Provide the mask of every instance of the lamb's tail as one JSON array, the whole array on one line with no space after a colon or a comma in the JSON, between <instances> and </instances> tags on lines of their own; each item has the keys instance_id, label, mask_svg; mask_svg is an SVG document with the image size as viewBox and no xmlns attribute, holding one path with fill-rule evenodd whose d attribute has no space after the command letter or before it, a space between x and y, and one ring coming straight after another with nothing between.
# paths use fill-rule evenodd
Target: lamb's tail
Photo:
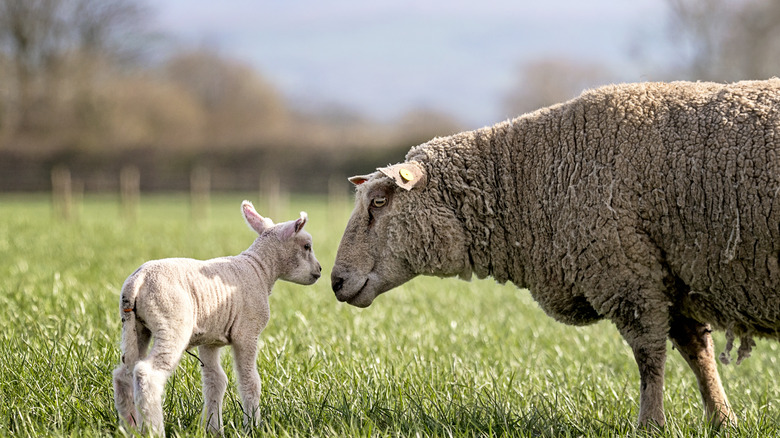
<instances>
[{"instance_id":1,"label":"lamb's tail","mask_svg":"<svg viewBox=\"0 0 780 438\"><path fill-rule=\"evenodd\" d=\"M120 314L122 322L121 348L121 363L114 371L113 376L115 403L120 418L130 426L136 426L137 414L134 403L133 380L133 370L139 359L139 346L137 329L136 306L136 299L139 289L143 282L142 275L137 271L124 282L120 298Z\"/></svg>"},{"instance_id":2,"label":"lamb's tail","mask_svg":"<svg viewBox=\"0 0 780 438\"><path fill-rule=\"evenodd\" d=\"M143 282L143 276L137 271L127 279L123 286L120 298L120 315L122 322L122 335L121 340L122 362L132 369L132 368L139 359L136 308L136 299L139 290Z\"/></svg>"}]
</instances>

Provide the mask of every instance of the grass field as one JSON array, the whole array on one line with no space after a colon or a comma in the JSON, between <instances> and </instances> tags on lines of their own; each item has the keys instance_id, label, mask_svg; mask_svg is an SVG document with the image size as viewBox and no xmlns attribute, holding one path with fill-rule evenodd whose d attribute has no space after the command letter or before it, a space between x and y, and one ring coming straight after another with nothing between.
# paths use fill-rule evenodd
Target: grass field
<instances>
[{"instance_id":1,"label":"grass field","mask_svg":"<svg viewBox=\"0 0 780 438\"><path fill-rule=\"evenodd\" d=\"M578 328L563 326L544 315L526 291L488 280L467 282L451 279L419 278L383 296L365 310L338 303L330 290L329 273L350 208L328 209L324 198L293 198L286 216L274 220L294 219L300 209L308 211L317 256L324 267L324 277L314 286L306 287L278 282L271 298L271 321L261 336L258 364L263 385L261 436L509 436L579 437L644 436L633 427L638 409L638 373L629 349L609 322ZM78 220L65 222L53 218L49 197L0 195L0 436L85 436L120 435L113 406L111 373L119 359L118 293L123 280L145 260L175 256L207 258L238 253L248 247L254 236L240 217L241 194L212 196L210 219L198 225L191 222L187 196L143 196L138 221L123 221L117 201L110 197L85 197ZM752 357L739 366L721 366L723 382L742 424L730 437L779 436L780 430L778 343L759 340ZM668 425L660 435L706 437L720 434L703 426L699 397L692 374L677 353L671 350L666 372L665 402ZM186 355L168 384L165 399L166 430L171 435L206 436L198 422L201 408L199 363ZM241 415L229 353L222 358L231 383L225 401L226 434L241 434ZM723 350L724 338L720 332L715 337L717 351Z\"/></svg>"}]
</instances>

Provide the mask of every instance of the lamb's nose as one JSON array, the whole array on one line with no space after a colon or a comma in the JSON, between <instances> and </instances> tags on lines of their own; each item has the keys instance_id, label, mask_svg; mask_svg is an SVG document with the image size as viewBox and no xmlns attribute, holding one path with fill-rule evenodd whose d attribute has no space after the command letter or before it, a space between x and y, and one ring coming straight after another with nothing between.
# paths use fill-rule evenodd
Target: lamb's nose
<instances>
[{"instance_id":1,"label":"lamb's nose","mask_svg":"<svg viewBox=\"0 0 780 438\"><path fill-rule=\"evenodd\" d=\"M343 278L336 276L332 276L331 280L332 282L332 290L336 293L340 291L342 289L344 281Z\"/></svg>"}]
</instances>

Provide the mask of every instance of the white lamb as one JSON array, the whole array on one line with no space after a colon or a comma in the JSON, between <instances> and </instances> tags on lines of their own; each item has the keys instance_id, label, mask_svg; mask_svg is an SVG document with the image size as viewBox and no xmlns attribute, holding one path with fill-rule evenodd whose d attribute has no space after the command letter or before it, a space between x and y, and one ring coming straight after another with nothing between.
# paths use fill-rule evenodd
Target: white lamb
<instances>
[{"instance_id":1,"label":"white lamb","mask_svg":"<svg viewBox=\"0 0 780 438\"><path fill-rule=\"evenodd\" d=\"M165 383L186 350L198 346L202 368L204 403L203 421L209 431L220 433L222 425L221 405L228 378L220 365L220 347L232 345L244 416L244 427L248 429L258 424L260 381L256 366L257 343L259 335L266 325L270 315L268 297L276 280L280 279L306 285L314 284L321 276L321 267L313 252L311 235L302 229L307 221L306 213L302 211L299 219L275 225L272 221L259 215L249 201L243 201L242 211L247 224L259 235L250 247L239 255L202 261L193 259L177 258L149 261L128 277L123 286L120 301L120 312L123 323L121 344L122 362L114 371L115 404L120 417L129 426L164 435L162 400ZM151 350L147 352L152 337L154 341Z\"/></svg>"}]
</instances>

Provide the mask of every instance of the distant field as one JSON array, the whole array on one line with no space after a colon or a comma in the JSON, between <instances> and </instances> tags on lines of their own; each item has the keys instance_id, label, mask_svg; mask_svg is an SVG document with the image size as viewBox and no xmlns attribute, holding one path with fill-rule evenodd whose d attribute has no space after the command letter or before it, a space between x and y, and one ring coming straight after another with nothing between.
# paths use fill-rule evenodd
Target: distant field
<instances>
[{"instance_id":1,"label":"distant field","mask_svg":"<svg viewBox=\"0 0 780 438\"><path fill-rule=\"evenodd\" d=\"M381 297L368 309L357 309L336 301L330 289L329 273L351 206L329 210L325 198L293 198L281 220L293 219L301 209L308 212L317 255L324 268L324 277L311 288L278 282L271 298L271 321L261 336L258 365L263 382L262 423L258 436L472 436L585 437L643 436L632 427L638 412L638 373L629 349L609 322L579 328L564 326L545 316L526 291L488 280L467 282L451 279L419 278ZM212 195L209 219L197 224L191 220L187 196L143 196L137 222L124 221L114 197L85 197L77 220L66 222L54 219L48 196L0 196L0 436L42 436L119 435L112 397L111 373L119 359L118 293L123 280L145 260L176 256L204 258L236 254L250 245L253 235L241 218L239 206L244 197L254 201L253 195ZM780 366L777 361L780 344L760 340L751 357L741 365L720 366L724 384L742 425L731 437L779 436L780 428ZM702 411L693 375L675 351L670 350L666 373L665 403L668 425L662 436L707 437L718 434L702 425ZM198 421L202 406L199 363L186 355L167 386L164 410L169 435L206 436ZM235 434L241 431L241 415L229 353L222 357L231 382L225 400L226 434ZM715 339L718 353L726 343L720 332ZM265 214L263 203L255 202L261 214Z\"/></svg>"}]
</instances>

